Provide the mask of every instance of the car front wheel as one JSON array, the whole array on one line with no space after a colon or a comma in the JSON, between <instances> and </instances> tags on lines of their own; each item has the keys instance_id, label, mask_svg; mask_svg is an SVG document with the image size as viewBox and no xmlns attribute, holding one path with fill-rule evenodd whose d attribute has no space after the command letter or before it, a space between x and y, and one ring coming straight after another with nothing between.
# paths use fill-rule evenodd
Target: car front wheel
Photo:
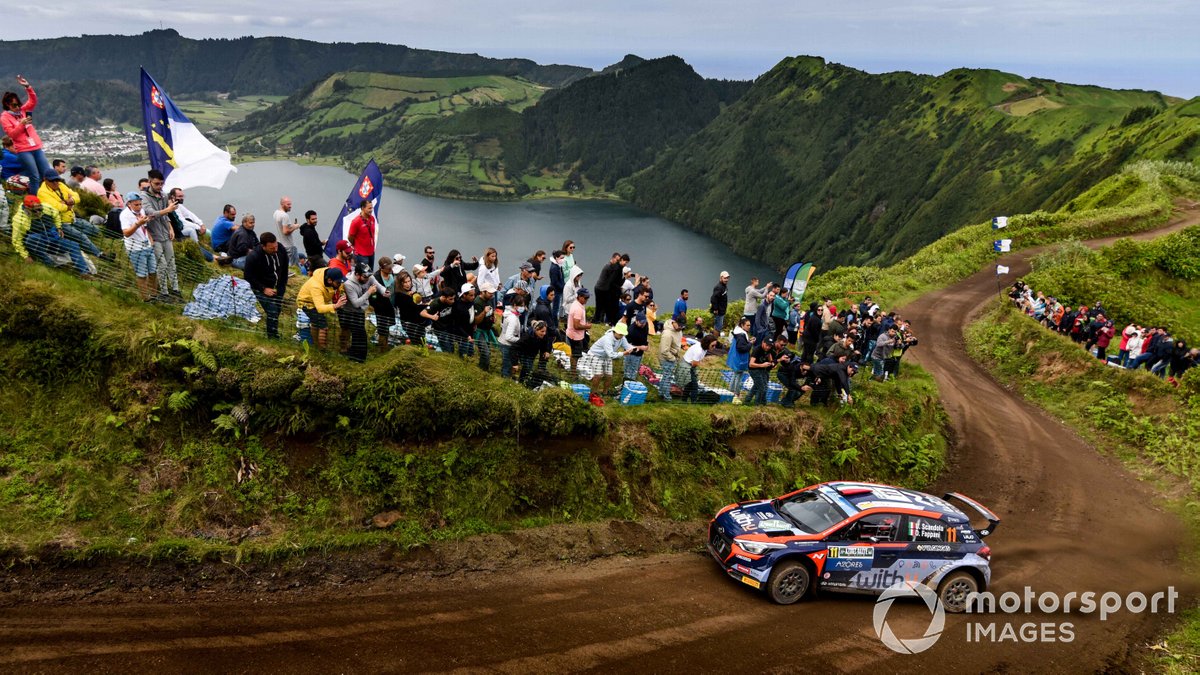
<instances>
[{"instance_id":1,"label":"car front wheel","mask_svg":"<svg viewBox=\"0 0 1200 675\"><path fill-rule=\"evenodd\" d=\"M953 613L961 613L966 612L969 595L978 592L979 585L975 577L969 573L964 571L950 573L939 585L938 593L939 599L946 611Z\"/></svg>"},{"instance_id":2,"label":"car front wheel","mask_svg":"<svg viewBox=\"0 0 1200 675\"><path fill-rule=\"evenodd\" d=\"M808 570L802 563L793 560L783 562L775 566L769 578L767 585L767 591L770 598L776 603L785 605L792 604L800 600L808 593L811 577Z\"/></svg>"}]
</instances>

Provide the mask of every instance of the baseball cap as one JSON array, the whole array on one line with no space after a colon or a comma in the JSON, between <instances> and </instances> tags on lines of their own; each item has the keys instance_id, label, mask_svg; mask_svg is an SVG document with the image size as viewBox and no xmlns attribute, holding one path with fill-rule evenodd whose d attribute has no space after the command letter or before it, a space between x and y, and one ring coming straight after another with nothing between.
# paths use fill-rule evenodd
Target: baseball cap
<instances>
[{"instance_id":1,"label":"baseball cap","mask_svg":"<svg viewBox=\"0 0 1200 675\"><path fill-rule=\"evenodd\" d=\"M41 205L40 199L36 196L31 194L25 196L23 202L24 206L31 209Z\"/></svg>"},{"instance_id":2,"label":"baseball cap","mask_svg":"<svg viewBox=\"0 0 1200 675\"><path fill-rule=\"evenodd\" d=\"M350 243L346 240L339 240L336 245L336 251L340 253L340 252L352 249Z\"/></svg>"},{"instance_id":3,"label":"baseball cap","mask_svg":"<svg viewBox=\"0 0 1200 675\"><path fill-rule=\"evenodd\" d=\"M533 265L526 260L519 265L519 270L524 271L533 271L534 269Z\"/></svg>"},{"instance_id":4,"label":"baseball cap","mask_svg":"<svg viewBox=\"0 0 1200 675\"><path fill-rule=\"evenodd\" d=\"M474 285L470 283L464 283L461 287L459 293L464 294L475 291Z\"/></svg>"},{"instance_id":5,"label":"baseball cap","mask_svg":"<svg viewBox=\"0 0 1200 675\"><path fill-rule=\"evenodd\" d=\"M628 326L624 323L616 323L612 329L615 334L622 336L626 336L628 333Z\"/></svg>"},{"instance_id":6,"label":"baseball cap","mask_svg":"<svg viewBox=\"0 0 1200 675\"><path fill-rule=\"evenodd\" d=\"M360 262L355 265L354 272L357 275L367 275L371 274L371 270L370 266L363 262Z\"/></svg>"},{"instance_id":7,"label":"baseball cap","mask_svg":"<svg viewBox=\"0 0 1200 675\"><path fill-rule=\"evenodd\" d=\"M484 282L478 285L479 292L484 293L494 293L497 289L496 285L490 282Z\"/></svg>"},{"instance_id":8,"label":"baseball cap","mask_svg":"<svg viewBox=\"0 0 1200 675\"><path fill-rule=\"evenodd\" d=\"M722 278L726 278L730 277L730 275L728 271L721 271L719 276Z\"/></svg>"},{"instance_id":9,"label":"baseball cap","mask_svg":"<svg viewBox=\"0 0 1200 675\"><path fill-rule=\"evenodd\" d=\"M61 181L61 177L55 170L51 170L46 172L43 176L43 180L50 181Z\"/></svg>"},{"instance_id":10,"label":"baseball cap","mask_svg":"<svg viewBox=\"0 0 1200 675\"><path fill-rule=\"evenodd\" d=\"M394 264L401 266L407 257L400 253L396 253L392 258Z\"/></svg>"},{"instance_id":11,"label":"baseball cap","mask_svg":"<svg viewBox=\"0 0 1200 675\"><path fill-rule=\"evenodd\" d=\"M80 175L85 175L84 168L81 166L75 166L70 169L70 176Z\"/></svg>"},{"instance_id":12,"label":"baseball cap","mask_svg":"<svg viewBox=\"0 0 1200 675\"><path fill-rule=\"evenodd\" d=\"M142 201L143 199L141 193L135 191L131 191L125 195L124 199L127 204L134 201Z\"/></svg>"},{"instance_id":13,"label":"baseball cap","mask_svg":"<svg viewBox=\"0 0 1200 675\"><path fill-rule=\"evenodd\" d=\"M576 295L578 296L588 298L586 297L590 297L591 293L586 287L581 287L577 290Z\"/></svg>"},{"instance_id":14,"label":"baseball cap","mask_svg":"<svg viewBox=\"0 0 1200 675\"><path fill-rule=\"evenodd\" d=\"M330 282L339 283L345 281L345 275L340 269L334 268L326 268L325 279L326 283Z\"/></svg>"},{"instance_id":15,"label":"baseball cap","mask_svg":"<svg viewBox=\"0 0 1200 675\"><path fill-rule=\"evenodd\" d=\"M632 271L630 267L626 266L625 268L624 266L622 271L624 275L629 275Z\"/></svg>"}]
</instances>

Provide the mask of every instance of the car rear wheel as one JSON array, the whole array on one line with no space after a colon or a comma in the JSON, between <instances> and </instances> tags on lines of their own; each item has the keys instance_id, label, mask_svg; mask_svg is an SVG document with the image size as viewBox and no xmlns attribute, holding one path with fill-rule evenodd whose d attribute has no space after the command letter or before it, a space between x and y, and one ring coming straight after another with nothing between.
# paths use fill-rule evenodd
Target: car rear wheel
<instances>
[{"instance_id":1,"label":"car rear wheel","mask_svg":"<svg viewBox=\"0 0 1200 675\"><path fill-rule=\"evenodd\" d=\"M969 596L979 591L979 584L975 577L969 573L964 571L950 573L939 585L938 593L940 601L945 610L952 613L962 613L966 611Z\"/></svg>"},{"instance_id":2,"label":"car rear wheel","mask_svg":"<svg viewBox=\"0 0 1200 675\"><path fill-rule=\"evenodd\" d=\"M767 591L770 598L776 603L785 605L795 603L804 597L809 591L811 576L804 564L794 560L790 560L776 565L769 578L767 585Z\"/></svg>"}]
</instances>

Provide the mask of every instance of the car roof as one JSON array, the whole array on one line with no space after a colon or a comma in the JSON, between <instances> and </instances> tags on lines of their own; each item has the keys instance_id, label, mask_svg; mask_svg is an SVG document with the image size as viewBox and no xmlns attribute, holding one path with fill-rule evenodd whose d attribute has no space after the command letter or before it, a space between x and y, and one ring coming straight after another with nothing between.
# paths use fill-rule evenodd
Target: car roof
<instances>
[{"instance_id":1,"label":"car roof","mask_svg":"<svg viewBox=\"0 0 1200 675\"><path fill-rule=\"evenodd\" d=\"M960 509L940 498L914 490L873 483L846 481L834 481L817 485L818 490L835 501L851 514L876 509L917 509L963 519L968 518Z\"/></svg>"}]
</instances>

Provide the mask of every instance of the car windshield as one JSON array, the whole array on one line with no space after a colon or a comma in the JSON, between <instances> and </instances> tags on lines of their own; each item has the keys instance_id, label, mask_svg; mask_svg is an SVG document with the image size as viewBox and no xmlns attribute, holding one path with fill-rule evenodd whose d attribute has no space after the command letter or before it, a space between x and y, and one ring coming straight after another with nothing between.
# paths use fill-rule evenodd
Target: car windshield
<instances>
[{"instance_id":1,"label":"car windshield","mask_svg":"<svg viewBox=\"0 0 1200 675\"><path fill-rule=\"evenodd\" d=\"M828 529L841 522L847 516L824 497L814 491L806 491L785 499L777 499L773 504L776 510L794 523L799 528L809 533L817 533Z\"/></svg>"}]
</instances>

